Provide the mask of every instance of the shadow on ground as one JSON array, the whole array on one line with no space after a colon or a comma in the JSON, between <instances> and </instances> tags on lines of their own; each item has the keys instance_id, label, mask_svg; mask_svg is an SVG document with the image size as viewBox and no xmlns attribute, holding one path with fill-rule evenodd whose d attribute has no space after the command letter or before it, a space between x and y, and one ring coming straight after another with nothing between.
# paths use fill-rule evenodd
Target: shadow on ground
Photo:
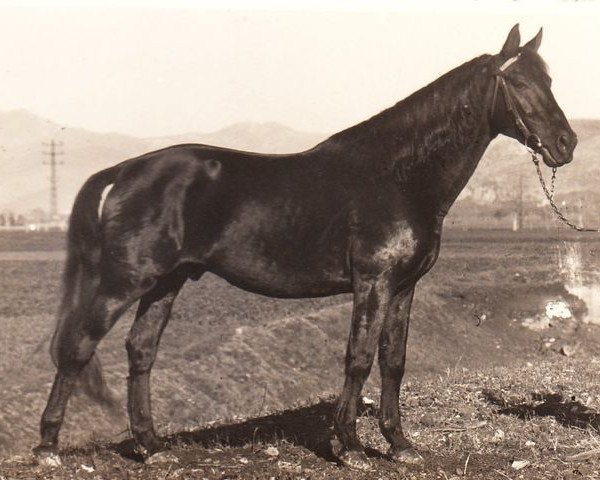
<instances>
[{"instance_id":1,"label":"shadow on ground","mask_svg":"<svg viewBox=\"0 0 600 480\"><path fill-rule=\"evenodd\" d=\"M190 431L180 432L161 439L168 445L196 445L206 448L227 446L228 447L238 447L251 446L280 441L286 441L294 445L304 447L323 459L330 462L336 462L336 458L333 454L331 443L333 436L333 419L336 403L334 399L328 399L309 406L301 407L236 423L205 428ZM129 439L112 446L114 451L125 457L141 461L140 457L135 453L133 441ZM360 404L358 416L374 415L378 413L371 405ZM370 448L365 448L367 455L371 457L385 457L382 453Z\"/></svg>"},{"instance_id":2,"label":"shadow on ground","mask_svg":"<svg viewBox=\"0 0 600 480\"><path fill-rule=\"evenodd\" d=\"M315 404L244 421L238 423L198 429L190 432L180 432L161 439L171 447L184 446L208 449L227 447L251 449L258 451L266 445L285 441L293 446L306 449L322 460L339 464L337 458L333 455L331 441L333 437L332 423L335 410L335 400L329 399ZM438 454L425 449L421 451L425 460L425 466L399 465L391 462L388 456L374 448L366 447L365 452L372 461L375 469L381 473L390 473L395 479L400 472L423 475L428 472L438 478L440 471L450 472L465 471L468 463L469 472L475 478L488 478L487 474L491 471L505 468L509 463L509 457L505 455L470 453L466 456L461 454L457 455ZM126 440L109 448L126 459L142 461L141 457L135 454L133 440ZM376 416L379 412L370 405L360 405L359 416ZM215 455L211 453L214 462Z\"/></svg>"},{"instance_id":3,"label":"shadow on ground","mask_svg":"<svg viewBox=\"0 0 600 480\"><path fill-rule=\"evenodd\" d=\"M587 407L574 398L566 399L559 393L532 393L532 402L511 403L502 398L498 393L490 390L483 391L484 398L491 404L499 407L498 413L506 415L513 415L523 419L530 419L534 417L550 416L555 418L562 425L568 427L576 427L584 429L590 427L600 432L600 414L594 410Z\"/></svg>"}]
</instances>

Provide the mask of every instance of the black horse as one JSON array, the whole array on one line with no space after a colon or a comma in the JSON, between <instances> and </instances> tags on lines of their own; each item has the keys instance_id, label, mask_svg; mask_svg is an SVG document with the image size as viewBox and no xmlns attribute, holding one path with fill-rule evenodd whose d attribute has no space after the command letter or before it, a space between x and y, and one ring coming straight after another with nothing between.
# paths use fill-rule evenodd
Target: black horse
<instances>
[{"instance_id":1,"label":"black horse","mask_svg":"<svg viewBox=\"0 0 600 480\"><path fill-rule=\"evenodd\" d=\"M482 55L456 68L373 118L336 134L305 153L266 155L195 144L174 146L122 162L90 177L77 196L71 215L63 297L51 349L58 371L41 423L41 444L35 449L40 455L55 451L67 401L79 377L104 393L95 348L127 308L140 299L137 314L126 342L129 357L128 406L134 441L147 456L162 449L153 427L148 378L174 301L185 280L211 272L250 292L281 298L315 297L353 292L354 306L346 357L345 382L335 415L335 432L341 446L337 454L343 463L359 468L369 465L356 432L357 402L378 348L382 382L380 428L390 445L389 455L394 461L418 462L422 460L402 434L399 407L399 391L404 369L409 315L415 284L437 260L444 217L472 174L490 141L499 134L510 136L538 152L550 168L570 162L577 139L550 91L551 80L538 53L542 32L521 48L518 24L510 32L499 55Z\"/></svg>"}]
</instances>

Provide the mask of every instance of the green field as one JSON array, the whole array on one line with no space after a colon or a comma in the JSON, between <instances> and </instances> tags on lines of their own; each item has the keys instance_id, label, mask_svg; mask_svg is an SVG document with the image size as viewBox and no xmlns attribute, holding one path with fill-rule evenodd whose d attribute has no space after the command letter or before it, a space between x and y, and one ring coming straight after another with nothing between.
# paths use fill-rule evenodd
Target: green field
<instances>
[{"instance_id":1,"label":"green field","mask_svg":"<svg viewBox=\"0 0 600 480\"><path fill-rule=\"evenodd\" d=\"M593 416L581 416L581 423L561 421L559 414L525 419L510 415L499 415L492 398L505 405L538 405L532 394L560 393L565 403L571 396L595 414L600 407L600 394L592 374L596 366L598 328L574 320L558 322L545 331L532 331L520 325L523 319L541 314L548 300L566 299L580 318L585 314L585 306L564 289L565 275L559 268L559 257L567 245L579 240L586 268L593 268L600 252L600 243L592 237L569 237L563 232L450 232L446 235L438 264L417 288L409 343L407 387L403 392L407 430L428 460L427 470L414 473L419 478L452 478L459 466L473 473L470 478L506 478L502 476L477 476L487 467L514 478L555 478L567 456L593 447ZM172 319L164 335L153 375L154 415L160 434L174 434L181 467L201 471L196 478L219 478L241 472L238 456L252 457L240 418L253 418L264 431L261 442L275 442L282 454L275 462L258 454L247 476L301 478L296 470L287 472L281 465L303 465L314 470L310 478L346 478L338 467L331 467L315 438L328 436L330 404L318 402L340 391L350 310L349 295L315 300L276 300L248 294L209 274L198 282L188 282L177 302ZM45 472L28 467L28 450L37 443L37 425L54 373L47 352L60 290L64 234L0 234L0 327L3 331L0 364L3 392L0 408L0 456L26 455L22 465L8 460L0 466L16 478L44 478ZM69 453L65 476L83 463L96 461L98 478L164 478L168 467L148 467L129 461L101 445L128 439L125 411L126 357L123 342L132 319L130 311L107 337L99 349L110 384L124 408L115 418L83 398L72 399L61 435L62 445L86 447ZM320 432L282 431L270 440L260 419L271 412L285 412L274 421L284 425L288 416L308 426L315 413L326 416ZM376 432L376 420L368 416L360 424L375 448L384 451L383 441ZM510 470L509 458L521 449L530 461L527 471ZM211 422L234 424L212 437L200 427ZM183 432L200 428L200 443L185 445ZM377 374L366 387L366 395L377 398ZM576 345L575 353L568 358L558 353L564 345ZM231 471L201 465L218 461L219 465L236 465ZM391 478L389 461L373 460ZM208 441L226 452L211 452L201 446ZM297 405L314 405L313 409L293 410ZM471 432L469 427L485 420L486 424ZM528 437L536 445L524 447ZM556 441L554 454L547 449ZM423 415L434 416L422 424Z\"/></svg>"}]
</instances>

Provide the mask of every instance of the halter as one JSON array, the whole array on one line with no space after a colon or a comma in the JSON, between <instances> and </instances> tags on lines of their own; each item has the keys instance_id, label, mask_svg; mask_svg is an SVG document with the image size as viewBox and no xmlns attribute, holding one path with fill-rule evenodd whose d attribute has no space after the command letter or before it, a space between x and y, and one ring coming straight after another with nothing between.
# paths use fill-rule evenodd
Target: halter
<instances>
[{"instance_id":1,"label":"halter","mask_svg":"<svg viewBox=\"0 0 600 480\"><path fill-rule=\"evenodd\" d=\"M525 145L539 153L543 147L541 140L538 135L532 134L523 121L516 107L513 97L508 89L504 76L504 71L510 66L518 60L521 54L520 53L510 58L501 65L495 75L495 83L492 103L491 118L493 118L496 108L496 104L499 88L501 88L508 113L512 116L515 126L525 140Z\"/></svg>"}]
</instances>

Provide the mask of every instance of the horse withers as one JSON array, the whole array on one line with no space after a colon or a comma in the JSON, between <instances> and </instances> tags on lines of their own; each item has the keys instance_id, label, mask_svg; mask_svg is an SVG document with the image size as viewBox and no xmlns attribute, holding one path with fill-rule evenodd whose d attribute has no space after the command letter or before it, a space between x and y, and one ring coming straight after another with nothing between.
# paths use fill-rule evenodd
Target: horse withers
<instances>
[{"instance_id":1,"label":"horse withers","mask_svg":"<svg viewBox=\"0 0 600 480\"><path fill-rule=\"evenodd\" d=\"M409 315L416 282L434 265L438 255L444 217L472 174L491 140L502 133L537 151L550 168L570 162L577 139L550 91L550 77L538 52L542 30L521 48L518 25L514 26L498 55L482 55L460 66L378 115L336 134L306 152L282 155L266 155L195 144L173 146L122 162L89 178L78 194L71 214L63 296L51 350L58 371L41 422L41 443L35 450L40 455L56 453L58 437L68 399L79 378L102 398L106 396L95 348L127 308L139 300L137 313L126 342L129 361L128 402L131 430L140 451L149 456L164 448L155 433L151 413L149 379L161 335L167 323L174 300L186 280L210 272L247 291L280 298L316 297L352 292L354 301L345 365L345 383L335 412L334 429L340 448L336 453L342 463L360 469L369 465L356 431L357 403L377 350L381 375L380 430L390 444L389 457L394 461L418 463L423 460L403 435L399 407L399 390L404 371ZM101 195L110 186L100 211Z\"/></svg>"}]
</instances>

